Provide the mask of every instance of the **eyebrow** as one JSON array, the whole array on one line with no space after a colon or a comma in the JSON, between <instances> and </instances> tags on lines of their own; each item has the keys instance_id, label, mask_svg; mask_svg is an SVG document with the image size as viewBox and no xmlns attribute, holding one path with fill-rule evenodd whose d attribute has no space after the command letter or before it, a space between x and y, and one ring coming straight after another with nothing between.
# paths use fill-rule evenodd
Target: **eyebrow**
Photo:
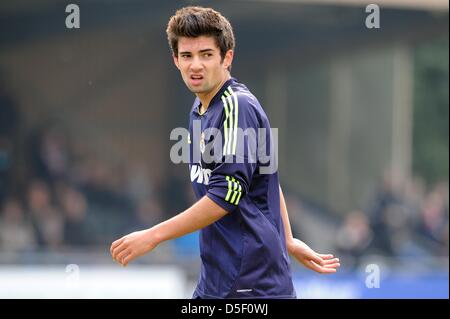
<instances>
[{"instance_id":1,"label":"eyebrow","mask_svg":"<svg viewBox=\"0 0 450 319\"><path fill-rule=\"evenodd\" d=\"M204 49L199 51L201 53L209 52L214 51L213 49L209 48L208 49ZM190 54L193 52L187 51L182 51L184 52L179 52L179 54Z\"/></svg>"}]
</instances>

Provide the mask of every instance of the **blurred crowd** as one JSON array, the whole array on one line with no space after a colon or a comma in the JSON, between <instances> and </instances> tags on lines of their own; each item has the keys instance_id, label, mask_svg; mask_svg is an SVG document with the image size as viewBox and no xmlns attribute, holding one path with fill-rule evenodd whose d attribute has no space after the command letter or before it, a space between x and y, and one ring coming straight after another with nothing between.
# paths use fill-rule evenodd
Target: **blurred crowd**
<instances>
[{"instance_id":1,"label":"blurred crowd","mask_svg":"<svg viewBox=\"0 0 450 319\"><path fill-rule=\"evenodd\" d=\"M113 240L127 233L149 227L167 218L189 204L191 193L187 191L189 184L187 179L179 179L175 173L166 177L166 184L158 189L153 188L144 168L123 163L115 163L99 158L82 145L77 144L68 137L63 128L53 125L29 130L22 139L18 140L19 115L12 101L0 95L0 251L8 251L21 252L41 250L50 250L54 251L89 246L109 246ZM186 191L177 191L174 196L173 189Z\"/></svg>"},{"instance_id":2,"label":"blurred crowd","mask_svg":"<svg viewBox=\"0 0 450 319\"><path fill-rule=\"evenodd\" d=\"M404 179L397 178L395 173L387 171L374 198L367 206L366 211L356 210L349 212L344 219L337 233L336 240L336 252L345 260L347 265L352 265L356 267L363 257L369 255L378 255L388 257L402 257L413 260L417 257L449 257L449 196L448 181L443 181L427 187L420 177Z\"/></svg>"},{"instance_id":3,"label":"blurred crowd","mask_svg":"<svg viewBox=\"0 0 450 319\"><path fill-rule=\"evenodd\" d=\"M101 245L109 245L111 241L129 232L149 227L170 216L166 212L175 213L173 201L166 200L164 189L154 190L148 183L142 182L140 175L131 174L128 167L118 167L92 157L88 154L73 153L67 139L56 130L45 131L39 134L33 133L33 139L25 149L29 150L26 163L28 167L24 181L11 189L7 183L1 196L0 227L0 246L2 250L55 249L70 246ZM169 179L166 188L183 189L182 181L174 177ZM179 192L176 203L186 206L189 199Z\"/></svg>"}]
</instances>

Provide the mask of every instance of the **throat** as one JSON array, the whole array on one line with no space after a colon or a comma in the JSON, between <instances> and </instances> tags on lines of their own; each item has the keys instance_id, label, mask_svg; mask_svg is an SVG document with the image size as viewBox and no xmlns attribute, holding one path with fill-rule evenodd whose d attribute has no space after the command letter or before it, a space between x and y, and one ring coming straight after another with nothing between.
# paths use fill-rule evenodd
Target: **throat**
<instances>
[{"instance_id":1,"label":"throat","mask_svg":"<svg viewBox=\"0 0 450 319\"><path fill-rule=\"evenodd\" d=\"M228 74L228 77L223 78L222 81L217 84L214 89L210 91L207 93L201 93L203 94L198 93L197 96L200 100L201 104L199 108L199 111L200 115L204 114L207 110L210 105L209 105L214 96L217 94L224 84L230 77Z\"/></svg>"},{"instance_id":2,"label":"throat","mask_svg":"<svg viewBox=\"0 0 450 319\"><path fill-rule=\"evenodd\" d=\"M204 107L202 103L199 107L199 114L202 115L207 111L208 107L209 106Z\"/></svg>"}]
</instances>

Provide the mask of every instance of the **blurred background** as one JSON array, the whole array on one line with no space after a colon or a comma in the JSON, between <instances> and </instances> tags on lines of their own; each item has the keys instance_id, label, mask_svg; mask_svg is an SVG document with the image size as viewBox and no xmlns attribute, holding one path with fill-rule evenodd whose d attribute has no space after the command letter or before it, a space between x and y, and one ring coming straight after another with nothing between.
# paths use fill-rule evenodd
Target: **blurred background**
<instances>
[{"instance_id":1,"label":"blurred background","mask_svg":"<svg viewBox=\"0 0 450 319\"><path fill-rule=\"evenodd\" d=\"M195 201L186 164L174 165L168 154L175 142L168 139L172 129L187 126L193 95L188 91L172 61L165 33L168 20L178 8L188 5L211 6L227 17L233 26L237 43L232 74L257 96L279 134L279 170L294 234L317 251L338 255L342 266L336 275L317 275L291 260L298 298L448 298L449 280L448 144L449 77L448 0L379 0L380 28L366 28L368 2L357 0L257 0L211 1L78 0L81 28L66 29L66 0L0 1L0 298L189 298L195 286L200 264L197 233L166 243L124 269L113 262L108 251L112 241L132 231L145 229L184 210Z\"/></svg>"}]
</instances>

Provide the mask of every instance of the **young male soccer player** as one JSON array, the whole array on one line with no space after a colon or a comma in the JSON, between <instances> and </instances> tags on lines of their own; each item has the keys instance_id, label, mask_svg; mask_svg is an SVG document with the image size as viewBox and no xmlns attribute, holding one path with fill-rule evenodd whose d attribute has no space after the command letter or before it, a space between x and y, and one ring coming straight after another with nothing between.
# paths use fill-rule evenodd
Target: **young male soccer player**
<instances>
[{"instance_id":1,"label":"young male soccer player","mask_svg":"<svg viewBox=\"0 0 450 319\"><path fill-rule=\"evenodd\" d=\"M228 20L212 9L199 7L186 7L177 11L168 24L167 33L175 64L179 70L186 85L196 96L190 115L191 156L190 169L192 185L198 200L194 205L172 218L148 229L132 233L112 242L111 251L113 259L125 266L134 259L152 250L160 243L201 229L200 244L202 264L200 278L193 298L296 298L292 280L288 252L305 266L320 273L335 273L340 261L331 254L318 254L301 241L293 237L291 230L285 201L280 187L276 170L263 171L264 164L259 154L253 157L240 151L248 149L250 136L242 138L242 130L266 129L265 142L256 141L257 147L265 147L273 150L269 121L258 101L247 88L230 75L235 43L232 28ZM197 161L193 155L197 151L205 154L205 144L219 144L219 154L214 153L216 161L205 161L202 155Z\"/></svg>"}]
</instances>

